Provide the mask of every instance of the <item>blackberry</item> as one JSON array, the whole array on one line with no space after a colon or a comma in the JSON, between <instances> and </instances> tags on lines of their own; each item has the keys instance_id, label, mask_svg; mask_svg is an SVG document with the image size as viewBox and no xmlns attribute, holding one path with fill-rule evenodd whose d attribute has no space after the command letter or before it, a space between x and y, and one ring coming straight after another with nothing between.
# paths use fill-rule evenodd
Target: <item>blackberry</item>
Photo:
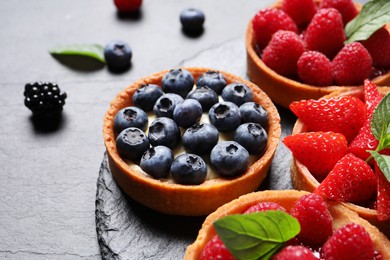
<instances>
[{"instance_id":1,"label":"blackberry","mask_svg":"<svg viewBox=\"0 0 390 260\"><path fill-rule=\"evenodd\" d=\"M64 103L67 96L65 92L61 93L60 89L57 84L49 82L37 82L33 83L27 83L25 86L24 95L25 97L24 102L25 106L31 110L34 116L43 117L55 117L60 115L63 109Z\"/></svg>"}]
</instances>

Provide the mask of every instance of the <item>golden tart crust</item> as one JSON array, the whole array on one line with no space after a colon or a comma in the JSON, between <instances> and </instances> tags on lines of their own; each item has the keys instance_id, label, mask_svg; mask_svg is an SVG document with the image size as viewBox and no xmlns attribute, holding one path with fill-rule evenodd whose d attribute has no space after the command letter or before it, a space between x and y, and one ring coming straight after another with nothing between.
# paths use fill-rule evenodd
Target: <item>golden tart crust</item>
<instances>
[{"instance_id":1,"label":"golden tart crust","mask_svg":"<svg viewBox=\"0 0 390 260\"><path fill-rule=\"evenodd\" d=\"M287 108L291 102L304 99L317 99L323 96L331 93L335 91L340 91L356 88L353 86L319 86L321 87L306 84L290 79L280 75L265 65L256 52L256 45L252 23L252 18L246 29L246 42L247 64L247 73L250 80L266 92L273 102L286 108ZM390 70L387 73L371 80L378 86L390 86ZM276 8L281 7L281 1L279 1L271 7ZM361 5L357 3L356 4L357 9L361 9ZM387 24L386 28L390 31L390 25Z\"/></svg>"},{"instance_id":2,"label":"golden tart crust","mask_svg":"<svg viewBox=\"0 0 390 260\"><path fill-rule=\"evenodd\" d=\"M306 166L302 164L292 155L291 170L291 176L293 187L298 190L303 190L307 191L312 192L319 186L319 183L313 175L309 171ZM378 211L364 207L351 203L342 203L347 207L356 212L363 218L367 220L372 224L378 227L386 236L390 237L390 221L381 222L377 220ZM340 96L353 96L363 98L363 87L355 87L347 90L334 92L323 97L324 98L330 98ZM299 118L295 124L292 131L292 135L307 131L307 128ZM378 89L382 95L390 93L390 87L379 87Z\"/></svg>"},{"instance_id":3,"label":"golden tart crust","mask_svg":"<svg viewBox=\"0 0 390 260\"><path fill-rule=\"evenodd\" d=\"M299 198L309 193L304 191L286 190L270 191L263 191L250 193L242 196L220 207L206 218L202 226L194 243L187 247L184 258L186 260L196 260L200 259L204 246L217 234L213 227L213 223L217 220L225 216L235 214L240 214L253 205L259 202L274 202L278 203L288 211ZM379 251L382 255L384 259L390 259L390 241L374 226L369 223L369 222L358 216L358 214L350 210L341 204L333 201L326 201L328 205L328 208L333 218L333 230L337 229L345 225L345 224L353 222L362 225L370 235L374 245L374 249Z\"/></svg>"},{"instance_id":4,"label":"golden tart crust","mask_svg":"<svg viewBox=\"0 0 390 260\"><path fill-rule=\"evenodd\" d=\"M235 82L242 82L251 88L253 92L254 100L263 106L268 113L269 118L268 141L267 147L265 152L257 161L252 164L244 174L238 177L229 179L225 178L219 178L208 180L199 185L183 185L165 182L150 177L129 167L127 163L120 157L116 149L116 138L113 127L114 125L114 118L117 112L124 107L132 105L132 94L143 84L156 84L161 86L161 78L170 70L165 70L139 80L130 85L117 95L117 97L112 101L108 110L105 115L103 127L103 135L109 161L109 166L115 181L126 194L138 202L157 211L168 214L192 216L196 216L207 215L223 204L236 198L243 194L251 192L257 189L265 177L270 166L281 135L280 117L275 106L267 95L259 88L254 84L235 75L219 70L225 77L228 84ZM215 70L207 68L184 68L192 73L196 82L197 78L208 70Z\"/></svg>"}]
</instances>

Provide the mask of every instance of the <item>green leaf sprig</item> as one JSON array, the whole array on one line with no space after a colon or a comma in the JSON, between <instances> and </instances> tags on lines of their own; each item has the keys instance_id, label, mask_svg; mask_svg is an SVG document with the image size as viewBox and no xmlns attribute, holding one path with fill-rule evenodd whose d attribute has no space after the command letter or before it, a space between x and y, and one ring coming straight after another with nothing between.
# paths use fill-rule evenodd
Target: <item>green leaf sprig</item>
<instances>
[{"instance_id":1,"label":"green leaf sprig","mask_svg":"<svg viewBox=\"0 0 390 260\"><path fill-rule=\"evenodd\" d=\"M260 259L264 260L272 258L273 255L283 247L285 243L296 236L300 231L300 226L298 220L287 213L276 210L271 210L267 211L248 214L230 215L220 219L214 222L214 226L220 238L235 258L239 260L249 260Z\"/></svg>"},{"instance_id":2,"label":"green leaf sprig","mask_svg":"<svg viewBox=\"0 0 390 260\"><path fill-rule=\"evenodd\" d=\"M390 21L390 0L371 0L364 5L362 9L357 16L346 25L345 30L346 35L347 39L346 43L350 43L352 42L366 40L376 31Z\"/></svg>"},{"instance_id":3,"label":"green leaf sprig","mask_svg":"<svg viewBox=\"0 0 390 260\"><path fill-rule=\"evenodd\" d=\"M104 55L104 49L101 45L97 44L76 44L74 45L60 46L49 50L49 53L53 55L72 55L85 56L96 59L97 60L103 63L106 63Z\"/></svg>"}]
</instances>

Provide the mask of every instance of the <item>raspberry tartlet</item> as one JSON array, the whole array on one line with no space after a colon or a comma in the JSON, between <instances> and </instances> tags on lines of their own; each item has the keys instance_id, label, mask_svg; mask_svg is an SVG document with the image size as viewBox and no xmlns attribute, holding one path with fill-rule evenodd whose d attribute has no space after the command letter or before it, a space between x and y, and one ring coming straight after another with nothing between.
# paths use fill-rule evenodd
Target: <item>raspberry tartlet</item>
<instances>
[{"instance_id":1,"label":"raspberry tartlet","mask_svg":"<svg viewBox=\"0 0 390 260\"><path fill-rule=\"evenodd\" d=\"M336 10L325 4L333 1L314 1L314 7L312 0L308 1L280 0L269 8L262 10L250 21L246 30L247 72L249 79L265 91L275 103L287 108L292 101L307 99L317 99L334 91L347 90L353 87L362 85L362 79L370 78L378 86L390 85L390 75L388 61L384 68L373 69L382 62L374 62L374 57L385 56L390 58L390 47L372 47L381 42L387 46L390 39L389 34L385 32L390 30L389 24L380 29L371 39L361 42L355 42L345 50L343 48L345 37L343 29L343 18L357 14L344 14L340 11L343 17L339 18L340 28L329 29L331 37L317 40L319 32L309 32L310 20L317 15L321 17L334 17ZM350 55L352 57L359 57L349 65L345 65L345 52L353 52L358 48L362 49ZM264 34L256 34L255 19L262 25L256 25L264 30ZM356 12L362 8L361 4L355 3ZM270 11L265 14L266 10L279 10L279 14L274 14ZM300 3L304 5L298 9L292 5ZM321 14L322 9L332 10L327 13ZM297 39L287 36L295 33ZM363 78L355 81L356 74ZM266 19L279 21L281 22L270 22ZM333 26L336 22L327 21ZM261 18L255 17L261 14ZM263 35L274 35L267 37ZM334 45L334 48L328 47Z\"/></svg>"},{"instance_id":2,"label":"raspberry tartlet","mask_svg":"<svg viewBox=\"0 0 390 260\"><path fill-rule=\"evenodd\" d=\"M194 243L187 247L185 254L184 259L188 260L205 259L211 259L209 254L214 254L215 259L234 259L219 240L219 244L216 243L216 239L217 231L215 225L216 221L231 215L235 216L257 212L271 210L278 210L286 212L296 218L300 225L300 230L297 236L289 240L280 248L274 251L272 255L267 255L267 259L279 259L276 254L285 254L284 249L290 250L291 246L298 248L303 248L312 256L304 259L324 259L318 257L318 254L330 256L332 250L336 250L335 238L342 238L339 231L346 227L350 229L358 227L366 231L367 243L361 241L359 247L363 248L369 245L371 256L377 254L382 256L382 260L390 257L390 241L375 227L352 211L340 204L333 201L323 200L314 194L303 191L289 190L280 190L278 191L264 191L256 192L244 195L222 206L207 217L202 226ZM308 245L322 235L320 234L326 234L320 243L310 248L321 248L316 251L317 256L311 253ZM243 234L241 238L235 237L245 243L249 241L250 237L264 237L264 235L255 236L255 229L249 237ZM246 249L258 247L261 251L261 247L254 239L251 245ZM228 229L233 231L229 236L234 237L233 232L240 228L236 225L234 228ZM314 228L308 228L312 225L315 225L316 221L323 223L318 225ZM238 247L237 245L238 250L246 251L245 246ZM217 244L215 248L210 248L211 243ZM319 216L310 218L310 213ZM330 225L330 231L323 228ZM303 259L287 257L282 259ZM216 258L222 254L225 258ZM304 242L303 237L310 238ZM260 227L253 223L260 231ZM343 259L341 258L327 258L330 259ZM311 209L310 205L316 205ZM256 217L252 217L254 222ZM347 249L344 253L348 254Z\"/></svg>"},{"instance_id":3,"label":"raspberry tartlet","mask_svg":"<svg viewBox=\"0 0 390 260\"><path fill-rule=\"evenodd\" d=\"M171 179L176 176L179 181L183 176L180 160L195 161L200 157L194 155L189 158L182 158L176 162L177 167L172 163L170 177L160 179L157 172L155 178L145 173L137 164L137 160L132 161L123 158L118 151L116 140L118 135L114 123L116 114L126 107L133 105L133 97L138 89L146 85L152 85L164 89L169 88L166 75L174 70L166 70L151 75L135 82L126 88L112 101L104 119L103 134L111 171L115 181L125 193L136 201L146 206L162 213L178 215L195 216L207 215L223 204L242 195L256 190L265 177L270 166L281 135L280 118L275 106L267 95L254 84L230 73L219 71L226 81L226 87L208 81L208 84L214 84L221 96L227 95L224 90L236 83L242 83L251 89L251 100L263 107L268 115L266 125L268 137L264 152L254 157L250 156L251 160L245 171L238 176L229 176L231 169L223 169L228 174L224 176L218 175L195 184L187 183L185 181L181 184ZM181 70L191 74L197 87L202 84L199 79L207 72L211 72L216 70L204 68L179 68ZM185 111L186 102L181 102L183 108L178 112L174 110L173 117L180 116L180 112ZM183 145L185 131L181 127L182 139L178 146ZM214 106L204 103L209 111L213 110ZM179 157L182 150L178 152L173 149L175 157ZM210 162L214 153L214 148L210 154ZM172 145L173 141L168 141L167 146ZM159 112L168 112L162 108ZM185 115L183 121L190 117ZM206 147L199 147L195 149L203 149ZM223 161L220 167L225 167ZM233 123L226 124L231 127ZM164 118L168 121L164 116L156 119ZM163 80L166 83L164 87ZM208 159L204 160L208 163Z\"/></svg>"}]
</instances>

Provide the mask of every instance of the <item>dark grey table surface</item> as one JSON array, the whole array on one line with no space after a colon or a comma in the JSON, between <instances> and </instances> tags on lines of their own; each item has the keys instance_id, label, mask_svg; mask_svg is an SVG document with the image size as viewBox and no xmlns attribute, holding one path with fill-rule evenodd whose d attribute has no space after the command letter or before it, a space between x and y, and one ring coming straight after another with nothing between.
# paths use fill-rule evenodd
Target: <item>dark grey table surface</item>
<instances>
[{"instance_id":1,"label":"dark grey table surface","mask_svg":"<svg viewBox=\"0 0 390 260\"><path fill-rule=\"evenodd\" d=\"M30 1L15 0L2 2L0 6L0 160L0 259L102 259L96 230L95 213L95 197L105 193L105 187L97 185L97 179L108 178L101 165L105 158L102 131L103 116L111 101L118 92L137 79L155 72L179 66L202 66L224 70L246 77L244 37L248 20L260 9L268 5L273 1L199 0L184 1L176 0L145 0L138 16L124 17L118 15L112 1L82 0L38 0ZM158 230L158 221L152 217L141 218L151 212L137 205L131 210L122 208L126 213L126 218L122 224L109 231L123 235L120 231L135 225L130 241L122 245L115 244L119 259L180 259L184 250L184 245L194 237L193 231L178 238L166 228ZM57 129L45 132L31 121L31 113L23 104L23 92L26 82L49 81L57 82L62 90L68 94L61 123ZM47 50L60 45L97 43L103 45L114 38L127 41L133 49L133 61L130 69L122 73L113 73L98 63L78 58L53 58ZM204 11L206 16L205 31L198 37L189 37L182 33L178 15L186 7L195 7ZM153 236L168 237L166 248L172 248L165 256L140 252L160 251L164 244L151 250L150 245L143 242ZM284 153L279 151L274 165L280 174L288 175L288 164ZM292 119L288 111L279 108L282 115L283 135L289 134ZM289 188L288 177L274 187L271 186L281 176L270 176L266 185L271 188ZM174 217L156 215L166 223L177 221ZM111 196L106 194L101 209L113 202ZM128 207L128 201L118 207ZM187 223L181 219L181 227ZM133 213L136 221L132 222ZM134 248L135 253L127 248ZM176 244L181 246L175 249Z\"/></svg>"}]
</instances>

